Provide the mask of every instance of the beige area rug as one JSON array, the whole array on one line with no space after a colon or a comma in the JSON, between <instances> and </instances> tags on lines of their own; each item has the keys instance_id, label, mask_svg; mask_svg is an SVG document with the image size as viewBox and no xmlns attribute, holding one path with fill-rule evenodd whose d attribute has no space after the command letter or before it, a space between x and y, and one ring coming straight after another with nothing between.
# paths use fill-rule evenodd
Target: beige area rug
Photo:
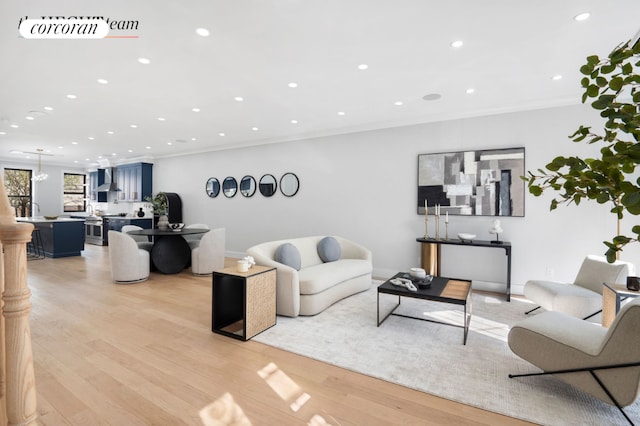
<instances>
[{"instance_id":1,"label":"beige area rug","mask_svg":"<svg viewBox=\"0 0 640 426\"><path fill-rule=\"evenodd\" d=\"M463 329L395 316L389 317L380 327L376 326L376 289L380 282L374 282L369 290L340 301L316 316L292 318L278 317L276 326L256 336L253 340L374 377L449 399L532 422L547 425L593 425L626 424L625 420L615 407L601 402L552 377L508 378L508 374L540 371L535 367L520 359L509 350L507 343L507 334L510 326L524 317L523 312L533 305L519 300L508 302L501 298L479 293L473 295L473 314L467 345L462 345ZM463 311L461 306L403 298L401 306L396 312L462 324ZM380 295L381 311L387 313L397 300L396 296ZM640 423L640 401L624 409L634 421Z\"/></svg>"}]
</instances>

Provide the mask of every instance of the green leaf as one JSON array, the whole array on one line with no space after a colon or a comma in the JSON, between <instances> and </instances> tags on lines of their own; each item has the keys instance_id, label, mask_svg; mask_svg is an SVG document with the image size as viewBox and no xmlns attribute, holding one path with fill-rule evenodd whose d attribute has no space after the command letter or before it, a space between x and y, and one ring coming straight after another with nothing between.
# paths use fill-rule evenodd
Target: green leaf
<instances>
[{"instance_id":1,"label":"green leaf","mask_svg":"<svg viewBox=\"0 0 640 426\"><path fill-rule=\"evenodd\" d=\"M618 76L614 78L609 82L609 87L613 90L617 92L621 90L623 83L623 78L619 76Z\"/></svg>"},{"instance_id":2,"label":"green leaf","mask_svg":"<svg viewBox=\"0 0 640 426\"><path fill-rule=\"evenodd\" d=\"M589 65L590 64L585 64L580 68L580 72L585 75L590 75L593 70L593 66Z\"/></svg>"},{"instance_id":3,"label":"green leaf","mask_svg":"<svg viewBox=\"0 0 640 426\"><path fill-rule=\"evenodd\" d=\"M593 67L593 66L597 65L600 61L598 56L596 55L591 55L586 58L587 62L587 64Z\"/></svg>"},{"instance_id":4,"label":"green leaf","mask_svg":"<svg viewBox=\"0 0 640 426\"><path fill-rule=\"evenodd\" d=\"M590 85L589 85L586 92L589 97L597 97L599 94L599 89L597 85L592 85L594 84Z\"/></svg>"},{"instance_id":5,"label":"green leaf","mask_svg":"<svg viewBox=\"0 0 640 426\"><path fill-rule=\"evenodd\" d=\"M529 187L529 191L532 195L536 196L540 196L541 195L543 191L541 187L539 186L531 186Z\"/></svg>"}]
</instances>

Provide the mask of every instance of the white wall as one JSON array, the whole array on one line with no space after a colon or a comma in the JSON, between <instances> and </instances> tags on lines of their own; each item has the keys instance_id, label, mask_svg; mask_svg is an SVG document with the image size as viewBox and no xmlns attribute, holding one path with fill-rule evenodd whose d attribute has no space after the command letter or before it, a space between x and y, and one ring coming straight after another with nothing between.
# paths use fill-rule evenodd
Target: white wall
<instances>
[{"instance_id":1,"label":"white wall","mask_svg":"<svg viewBox=\"0 0 640 426\"><path fill-rule=\"evenodd\" d=\"M567 137L581 124L590 124L599 129L601 120L588 106L575 106L425 124L261 146L156 160L154 167L154 191L177 192L182 198L185 223L203 223L227 229L227 253L240 255L250 246L264 241L309 235L338 235L355 240L373 251L375 275L384 276L419 265L420 248L415 238L424 235L424 216L416 214L417 180L417 155L425 153L478 149L526 147L526 170L534 170L547 164L555 155L578 155L583 157L597 151L597 147L574 143ZM617 224L608 207L587 201L577 207L570 205L549 213L550 195L536 198L527 193L524 218L502 218L503 239L513 244L513 293L520 293L525 281L532 278L572 280L584 256L591 253L602 254L606 250L602 241L611 239ZM251 198L244 198L238 193L232 200L220 195L212 200L205 194L205 183L210 176L221 180L231 175L239 181L246 173L258 179L265 173L272 173L278 180L286 171L298 174L301 186L296 197L286 198L279 192L270 199L258 193ZM504 282L506 259L503 250L444 246L443 251L443 275L487 281ZM480 239L490 239L491 217L450 216L450 236L460 232L476 233ZM639 247L629 247L622 258L633 262L639 253ZM630 228L634 222L632 218L624 225Z\"/></svg>"}]
</instances>

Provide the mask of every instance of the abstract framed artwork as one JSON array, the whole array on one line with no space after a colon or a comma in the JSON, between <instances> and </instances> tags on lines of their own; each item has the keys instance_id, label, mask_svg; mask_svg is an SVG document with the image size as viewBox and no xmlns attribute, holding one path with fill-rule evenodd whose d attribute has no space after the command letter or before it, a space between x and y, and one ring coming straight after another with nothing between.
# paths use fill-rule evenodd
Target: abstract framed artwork
<instances>
[{"instance_id":1,"label":"abstract framed artwork","mask_svg":"<svg viewBox=\"0 0 640 426\"><path fill-rule=\"evenodd\" d=\"M425 200L430 214L434 212L434 206L439 205L442 216L446 211L451 215L484 216L509 216L524 217L525 182L519 177L525 174L525 148L478 150L425 154L418 155L418 179L417 210L418 214L425 214Z\"/></svg>"}]
</instances>

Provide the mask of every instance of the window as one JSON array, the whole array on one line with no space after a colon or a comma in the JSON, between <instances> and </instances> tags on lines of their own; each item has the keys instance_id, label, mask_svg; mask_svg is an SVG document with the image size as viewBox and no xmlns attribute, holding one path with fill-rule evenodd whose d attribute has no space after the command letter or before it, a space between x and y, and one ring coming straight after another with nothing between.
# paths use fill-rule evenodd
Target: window
<instances>
[{"instance_id":1,"label":"window","mask_svg":"<svg viewBox=\"0 0 640 426\"><path fill-rule=\"evenodd\" d=\"M86 175L82 174L64 173L64 189L63 198L64 212L84 212L86 209Z\"/></svg>"},{"instance_id":2,"label":"window","mask_svg":"<svg viewBox=\"0 0 640 426\"><path fill-rule=\"evenodd\" d=\"M32 216L32 206L32 171L25 169L18 169L4 168L4 179L5 189L11 206L16 209L16 216L23 217Z\"/></svg>"}]
</instances>

